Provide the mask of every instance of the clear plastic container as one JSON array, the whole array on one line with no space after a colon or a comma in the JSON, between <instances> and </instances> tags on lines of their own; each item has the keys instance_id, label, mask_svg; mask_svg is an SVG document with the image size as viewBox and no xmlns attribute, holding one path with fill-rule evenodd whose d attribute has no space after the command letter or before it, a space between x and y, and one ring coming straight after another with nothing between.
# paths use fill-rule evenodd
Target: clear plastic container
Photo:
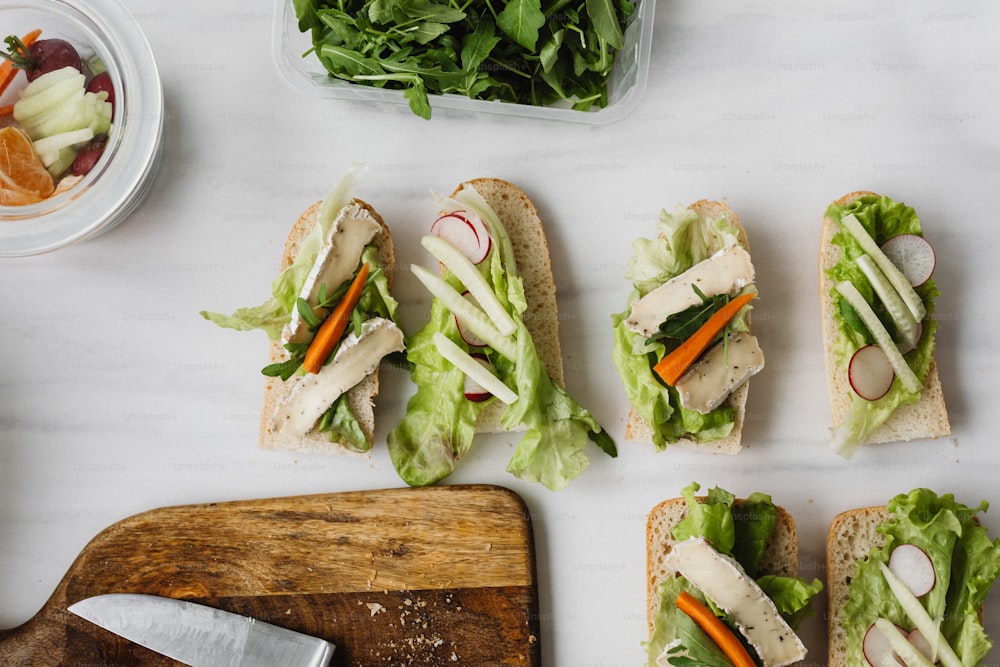
<instances>
[{"instance_id":1,"label":"clear plastic container","mask_svg":"<svg viewBox=\"0 0 1000 667\"><path fill-rule=\"evenodd\" d=\"M153 54L140 28L125 8L116 0L6 0L0 8L0 39L9 35L23 35L34 29L42 29L41 39L61 37L76 46L85 61L92 57L100 59L111 76L115 92L113 124L105 150L97 165L72 188L38 203L20 206L0 206L0 257L18 257L45 253L95 236L110 229L125 219L148 193L159 165L164 117L162 87ZM16 98L16 93L8 89L3 100L11 102ZM24 86L23 74L18 76L19 88ZM4 124L14 122L8 117L0 121Z\"/></svg>"},{"instance_id":2,"label":"clear plastic container","mask_svg":"<svg viewBox=\"0 0 1000 667\"><path fill-rule=\"evenodd\" d=\"M478 100L459 95L429 95L432 114L438 110L453 110L592 124L602 124L620 120L636 107L645 88L650 58L655 0L637 0L636 10L630 17L624 33L625 45L617 54L608 85L609 101L606 107L589 111L578 111L568 107L530 105ZM364 84L356 84L329 76L316 56L311 53L304 55L312 46L310 35L299 30L292 0L276 0L274 54L279 72L288 85L301 93L314 97L395 104L404 106L408 104L401 91L375 88Z\"/></svg>"}]
</instances>

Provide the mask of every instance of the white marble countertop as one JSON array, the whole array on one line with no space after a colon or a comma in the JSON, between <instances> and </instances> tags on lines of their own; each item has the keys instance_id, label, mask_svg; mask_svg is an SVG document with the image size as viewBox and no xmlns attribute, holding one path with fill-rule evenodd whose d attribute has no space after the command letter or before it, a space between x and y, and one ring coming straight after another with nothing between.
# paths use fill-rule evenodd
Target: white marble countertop
<instances>
[{"instance_id":1,"label":"white marble countertop","mask_svg":"<svg viewBox=\"0 0 1000 667\"><path fill-rule=\"evenodd\" d=\"M265 299L289 225L357 160L369 168L358 194L375 205L393 228L400 263L428 262L415 242L435 213L429 191L448 191L465 179L491 175L516 182L533 198L546 224L558 291L567 386L616 437L621 455L613 460L590 447L591 468L560 493L522 482L503 471L512 449L504 438L484 439L447 483L497 483L520 492L531 510L538 562L545 665L640 665L645 634L645 516L652 507L694 480L738 492L766 491L798 517L803 573L824 577L825 530L837 511L879 503L919 485L954 494L963 502L1000 501L995 418L998 375L995 218L1000 170L1000 6L985 2L659 2L647 89L638 108L621 122L597 127L512 118L438 114L429 123L399 109L305 98L280 81L273 59L271 3L127 0L157 56L166 98L165 156L154 190L128 222L101 237L49 255L0 262L0 628L21 625L39 609L80 550L102 528L133 513L166 505L401 486L382 444L369 461L257 450L256 435L266 337L217 329L197 315L201 308L226 311ZM627 286L622 275L633 237L650 234L660 209L702 198L725 198L741 217L751 237L761 296L753 321L767 356L767 369L752 383L744 451L735 458L665 452L623 441L626 401L611 362L610 313L623 309ZM829 201L855 189L873 189L914 206L939 254L939 364L954 434L942 440L878 446L844 462L824 446L829 415L821 359L816 269L819 223ZM405 373L387 373L378 407L380 440L400 416L410 389ZM421 325L428 305L420 287L404 277L397 284L405 325ZM825 598L804 628L811 664L825 664ZM998 535L1000 518L991 513L983 520ZM988 630L1000 637L1000 622L989 612Z\"/></svg>"}]
</instances>

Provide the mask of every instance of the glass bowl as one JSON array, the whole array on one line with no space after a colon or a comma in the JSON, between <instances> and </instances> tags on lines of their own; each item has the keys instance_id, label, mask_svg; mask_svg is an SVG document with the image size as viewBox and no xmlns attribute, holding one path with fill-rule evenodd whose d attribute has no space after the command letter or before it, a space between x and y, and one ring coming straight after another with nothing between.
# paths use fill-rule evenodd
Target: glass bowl
<instances>
[{"instance_id":1,"label":"glass bowl","mask_svg":"<svg viewBox=\"0 0 1000 667\"><path fill-rule=\"evenodd\" d=\"M592 124L602 124L620 120L633 110L638 103L646 85L651 48L655 0L635 0L636 6L624 30L624 47L618 51L608 84L608 103L605 107L588 111L575 110L566 106L539 106L473 99L460 95L429 95L432 112L440 109ZM353 83L329 76L314 53L305 54L312 46L310 34L300 32L292 0L276 0L274 54L279 72L284 81L295 90L308 96L406 106L408 102L400 91Z\"/></svg>"},{"instance_id":2,"label":"glass bowl","mask_svg":"<svg viewBox=\"0 0 1000 667\"><path fill-rule=\"evenodd\" d=\"M162 87L153 54L140 28L125 8L115 0L6 0L0 8L0 39L9 35L23 35L34 29L42 29L41 39L58 37L67 40L77 48L85 62L93 57L102 61L111 77L115 93L114 115L105 150L94 168L72 187L37 203L19 206L0 206L0 257L21 257L49 252L95 236L112 228L126 218L147 194L159 165L164 117ZM17 99L15 89L25 86L24 74L20 74L3 97L5 104ZM9 116L0 120L0 124L11 124L13 120Z\"/></svg>"}]
</instances>

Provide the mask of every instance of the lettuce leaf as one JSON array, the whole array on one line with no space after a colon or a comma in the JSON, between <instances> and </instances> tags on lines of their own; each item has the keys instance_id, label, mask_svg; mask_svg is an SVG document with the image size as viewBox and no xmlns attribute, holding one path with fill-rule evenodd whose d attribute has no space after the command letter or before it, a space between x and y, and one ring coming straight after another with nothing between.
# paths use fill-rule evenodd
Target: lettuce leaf
<instances>
[{"instance_id":1,"label":"lettuce leaf","mask_svg":"<svg viewBox=\"0 0 1000 667\"><path fill-rule=\"evenodd\" d=\"M290 319L295 308L297 299L322 247L337 213L351 200L361 169L355 164L327 194L318 213L316 224L301 243L292 264L282 270L272 282L271 297L258 306L239 308L230 315L207 311L199 312L203 317L221 327L244 331L262 329L271 340L278 340L285 325Z\"/></svg>"},{"instance_id":2,"label":"lettuce leaf","mask_svg":"<svg viewBox=\"0 0 1000 667\"><path fill-rule=\"evenodd\" d=\"M956 502L952 494L939 495L928 489L919 488L893 498L887 506L893 516L877 529L884 538L884 545L871 549L866 559L858 563L843 611L842 625L846 633L849 662L856 665L864 660L861 646L865 632L880 616L908 630L914 627L889 589L879 569L879 563L886 563L894 547L908 542L926 550L934 565L939 583L921 601L933 618L942 618L941 631L964 665L978 665L992 648L992 641L987 637L978 617L979 609L1000 572L1000 539L991 542L985 530L975 519L975 515L988 509L986 501L973 508Z\"/></svg>"},{"instance_id":3,"label":"lettuce leaf","mask_svg":"<svg viewBox=\"0 0 1000 667\"><path fill-rule=\"evenodd\" d=\"M487 260L480 264L491 287L516 322L516 359L510 360L488 348L482 348L500 380L516 391L518 399L503 409L500 423L508 431L522 425L527 428L508 464L507 471L521 479L537 482L552 490L561 489L590 465L584 450L590 440L611 456L618 455L613 441L592 416L546 373L522 316L527 308L522 279L517 271L512 243L495 212L474 189L466 187L453 199L438 199L439 208L446 211L463 209L476 211L487 225L494 242ZM442 333L466 351L472 351L459 334L452 315L434 298L428 323L407 342L407 357L416 391L408 402L405 416L386 438L390 456L399 475L410 486L423 486L435 483L452 473L456 462L469 451L475 432L475 421L489 402L473 403L464 397L464 375L441 357L432 340L435 333ZM445 280L454 281L454 276L446 275Z\"/></svg>"},{"instance_id":4,"label":"lettuce leaf","mask_svg":"<svg viewBox=\"0 0 1000 667\"><path fill-rule=\"evenodd\" d=\"M881 425L900 407L917 402L921 393L907 391L897 379L885 396L875 401L867 401L851 392L851 408L843 422L833 429L832 448L849 457L874 429ZM852 212L880 246L889 238L902 234L923 234L918 217L912 208L887 197L870 195L859 198L846 206L830 205L825 216L837 221ZM933 278L915 289L928 310L922 324L923 332L917 348L904 357L921 382L925 382L934 354L937 323L933 316L936 297L940 294ZM881 315L881 308L870 284L853 260L865 252L846 230L840 229L834 236L832 242L841 248L841 255L836 265L827 270L827 274L834 283L847 280L854 284L869 303L873 303ZM844 304L838 292L832 289L838 335L833 348L839 363L846 366L857 349L870 342L851 315L852 309ZM884 321L892 332L891 320L885 316Z\"/></svg>"},{"instance_id":5,"label":"lettuce leaf","mask_svg":"<svg viewBox=\"0 0 1000 667\"><path fill-rule=\"evenodd\" d=\"M728 436L734 427L735 411L726 404L705 415L682 407L676 390L663 384L653 371L652 366L669 351L656 337L648 340L625 327L630 310L612 315L614 342L612 357L630 403L651 428L653 443L658 451L683 438L699 442L718 440ZM739 242L737 228L724 216L717 219L703 219L687 207L679 206L672 212L661 211L657 227L659 237L651 239L641 238L634 241L625 276L633 285L628 300L630 304L668 280L723 249ZM747 330L748 324L742 315L730 325L735 330Z\"/></svg>"}]
</instances>

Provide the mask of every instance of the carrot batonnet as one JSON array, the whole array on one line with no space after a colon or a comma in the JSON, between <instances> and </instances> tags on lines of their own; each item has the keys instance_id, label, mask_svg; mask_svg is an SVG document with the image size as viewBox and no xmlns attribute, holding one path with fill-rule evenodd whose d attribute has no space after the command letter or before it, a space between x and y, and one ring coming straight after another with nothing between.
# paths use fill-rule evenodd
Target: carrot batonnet
<instances>
[{"instance_id":1,"label":"carrot batonnet","mask_svg":"<svg viewBox=\"0 0 1000 667\"><path fill-rule=\"evenodd\" d=\"M739 639L726 624L719 619L712 611L693 596L683 590L677 597L676 602L677 607L694 621L720 648L736 667L756 667L756 663Z\"/></svg>"},{"instance_id":2,"label":"carrot batonnet","mask_svg":"<svg viewBox=\"0 0 1000 667\"><path fill-rule=\"evenodd\" d=\"M18 71L18 69L11 60L3 59L0 63L0 96L14 79ZM30 47L40 36L42 31L39 28L31 31L21 38L22 44L26 47ZM3 107L4 112L9 107Z\"/></svg>"},{"instance_id":3,"label":"carrot batonnet","mask_svg":"<svg viewBox=\"0 0 1000 667\"><path fill-rule=\"evenodd\" d=\"M369 273L369 265L364 261L359 271L352 282L344 296L318 330L307 351L302 365L306 371L317 374L343 335L349 321L352 312L359 300Z\"/></svg>"},{"instance_id":4,"label":"carrot batonnet","mask_svg":"<svg viewBox=\"0 0 1000 667\"><path fill-rule=\"evenodd\" d=\"M692 335L680 345L662 358L654 367L654 371L667 385L674 386L684 373L708 347L719 333L739 311L744 306L756 296L753 292L747 292L739 295L729 301L718 310Z\"/></svg>"}]
</instances>

